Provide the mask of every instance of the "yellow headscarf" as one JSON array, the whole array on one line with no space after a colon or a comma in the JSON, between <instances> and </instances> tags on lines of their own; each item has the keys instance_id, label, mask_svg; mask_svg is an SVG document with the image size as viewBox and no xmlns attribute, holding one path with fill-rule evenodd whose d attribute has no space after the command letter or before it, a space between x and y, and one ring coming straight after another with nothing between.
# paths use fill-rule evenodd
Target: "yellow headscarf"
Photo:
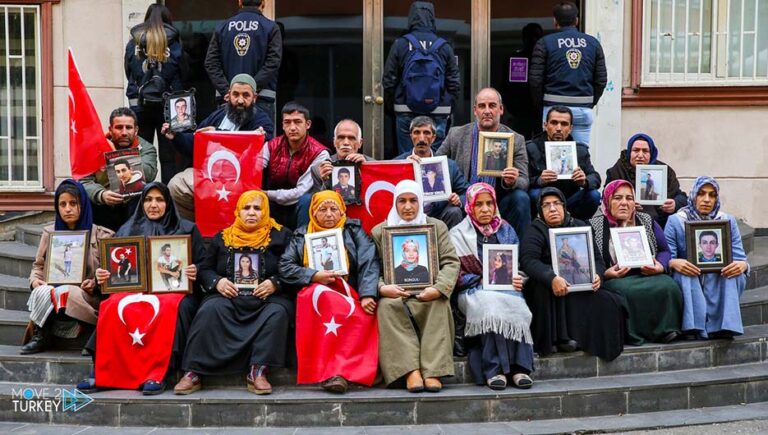
<instances>
[{"instance_id":1,"label":"yellow headscarf","mask_svg":"<svg viewBox=\"0 0 768 435\"><path fill-rule=\"evenodd\" d=\"M270 217L269 201L267 196L264 192L257 190L243 192L238 200L234 213L235 217L235 222L229 227L223 230L223 239L225 246L235 248L247 247L256 248L261 248L266 246L271 242L270 233L272 229L280 230L283 227ZM262 216L255 229L251 231L247 230L245 223L240 217L239 214L242 209L256 198L261 198Z\"/></svg>"},{"instance_id":2,"label":"yellow headscarf","mask_svg":"<svg viewBox=\"0 0 768 435\"><path fill-rule=\"evenodd\" d=\"M309 217L310 221L307 228L307 234L333 229L344 228L346 221L346 207L342 198L336 191L325 190L315 193L312 198L309 210ZM320 225L318 221L316 220L315 215L320 206L327 201L334 202L339 208L341 212L341 218L334 228L326 228ZM305 243L304 252L304 266L308 268L309 262L309 258L307 248Z\"/></svg>"}]
</instances>

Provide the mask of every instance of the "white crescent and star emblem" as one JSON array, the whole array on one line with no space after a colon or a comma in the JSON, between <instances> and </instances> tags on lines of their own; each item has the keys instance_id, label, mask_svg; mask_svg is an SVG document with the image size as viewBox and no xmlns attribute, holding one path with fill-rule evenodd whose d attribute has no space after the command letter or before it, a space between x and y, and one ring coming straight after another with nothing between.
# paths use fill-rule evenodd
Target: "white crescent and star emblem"
<instances>
[{"instance_id":1,"label":"white crescent and star emblem","mask_svg":"<svg viewBox=\"0 0 768 435\"><path fill-rule=\"evenodd\" d=\"M315 287L312 296L313 307L318 316L322 317L317 304L320 296L326 292L331 292L341 297L349 303L350 309L345 318L349 318L354 312L356 307L355 306L354 298L348 295L344 295L324 285L319 285ZM326 328L325 336L331 333L338 336L337 330L343 324L335 323L335 316L332 316L329 322L323 324ZM345 289L347 286L346 282L343 282Z\"/></svg>"},{"instance_id":2,"label":"white crescent and star emblem","mask_svg":"<svg viewBox=\"0 0 768 435\"><path fill-rule=\"evenodd\" d=\"M152 324L159 313L160 307L160 302L157 296L153 295L148 295L137 293L124 297L118 304L118 315L122 323L127 326L124 319L123 313L125 308L130 304L144 302L149 303L153 309L153 316L147 324L146 327ZM132 345L138 344L143 346L142 338L147 334L145 333L140 333L138 326L134 332L128 334L132 339Z\"/></svg>"},{"instance_id":3,"label":"white crescent and star emblem","mask_svg":"<svg viewBox=\"0 0 768 435\"><path fill-rule=\"evenodd\" d=\"M241 168L239 160L235 157L233 153L227 150L218 150L210 155L207 165L207 176L210 181L213 182L212 171L213 167L216 162L221 160L229 162L234 166L236 173L234 184L238 183L241 173ZM223 184L220 189L216 191L219 196L218 201L224 201L228 202L228 197L230 193Z\"/></svg>"},{"instance_id":4,"label":"white crescent and star emblem","mask_svg":"<svg viewBox=\"0 0 768 435\"><path fill-rule=\"evenodd\" d=\"M117 258L118 253L122 250L125 250L124 254L129 255L131 251L129 248L118 247L118 248L113 249L111 253L111 258L114 263L119 263L120 261L121 260Z\"/></svg>"},{"instance_id":5,"label":"white crescent and star emblem","mask_svg":"<svg viewBox=\"0 0 768 435\"><path fill-rule=\"evenodd\" d=\"M68 97L69 101L71 104L70 112L70 116L72 117L70 128L73 134L77 135L78 131L77 132L75 121L73 116L75 112L76 108L76 104L75 101L74 96L71 89L69 89L68 92Z\"/></svg>"},{"instance_id":6,"label":"white crescent and star emblem","mask_svg":"<svg viewBox=\"0 0 768 435\"><path fill-rule=\"evenodd\" d=\"M373 216L370 210L370 200L375 193L382 190L390 192L394 195L395 190L395 186L391 183L386 181L376 181L367 188L365 196L365 201L366 209L369 215Z\"/></svg>"}]
</instances>

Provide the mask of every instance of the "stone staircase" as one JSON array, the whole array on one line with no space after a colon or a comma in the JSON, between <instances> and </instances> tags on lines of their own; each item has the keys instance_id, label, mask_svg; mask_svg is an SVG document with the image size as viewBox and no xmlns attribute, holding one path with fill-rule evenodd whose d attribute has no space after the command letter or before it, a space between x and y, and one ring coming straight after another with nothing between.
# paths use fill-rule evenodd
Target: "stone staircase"
<instances>
[{"instance_id":1,"label":"stone staircase","mask_svg":"<svg viewBox=\"0 0 768 435\"><path fill-rule=\"evenodd\" d=\"M500 393L472 384L465 359L455 359L457 377L447 380L446 388L439 394L410 394L403 390L376 388L353 388L344 396L329 395L315 387L295 387L295 372L286 369L276 370L269 376L276 390L271 396L256 396L245 391L244 376L206 377L203 391L189 396L176 396L169 392L156 396L143 396L137 391L104 391L93 394L94 402L77 412L15 412L12 403L12 392L23 387L47 388L48 395L54 396L59 388L70 388L90 372L90 360L75 350L58 350L35 355L18 355L18 346L27 320L26 305L29 289L26 280L40 236L41 226L22 225L17 228L15 241L0 243L0 421L124 427L131 426L216 427L228 426L295 427L397 425L502 422L645 414L653 412L725 407L735 405L768 403L768 237L756 237L753 230L745 226L741 228L752 269L741 303L745 334L733 340L690 341L627 347L621 356L609 363L581 352L536 359L535 386L529 390L508 389Z\"/></svg>"}]
</instances>

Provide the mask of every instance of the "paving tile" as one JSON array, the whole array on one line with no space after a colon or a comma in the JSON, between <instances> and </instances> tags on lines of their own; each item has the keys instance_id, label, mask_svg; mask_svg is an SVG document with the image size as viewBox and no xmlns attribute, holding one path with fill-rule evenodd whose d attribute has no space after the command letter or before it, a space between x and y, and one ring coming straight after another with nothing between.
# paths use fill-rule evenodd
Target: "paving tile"
<instances>
[{"instance_id":1,"label":"paving tile","mask_svg":"<svg viewBox=\"0 0 768 435\"><path fill-rule=\"evenodd\" d=\"M574 378L592 377L597 375L597 358L580 353L570 356L553 355L548 357L540 358L536 359L536 370L534 374L537 379Z\"/></svg>"},{"instance_id":2,"label":"paving tile","mask_svg":"<svg viewBox=\"0 0 768 435\"><path fill-rule=\"evenodd\" d=\"M396 434L419 435L442 435L442 428L448 425L438 426L440 425L411 425L409 426L368 426L364 427L366 435L389 435Z\"/></svg>"},{"instance_id":3,"label":"paving tile","mask_svg":"<svg viewBox=\"0 0 768 435\"><path fill-rule=\"evenodd\" d=\"M546 419L559 418L561 415L561 401L560 397L528 397L526 398L503 398L492 402L491 421L506 421L534 419Z\"/></svg>"},{"instance_id":4,"label":"paving tile","mask_svg":"<svg viewBox=\"0 0 768 435\"><path fill-rule=\"evenodd\" d=\"M342 406L342 420L344 426L385 425L407 425L416 423L416 407L414 403L410 402L364 402L360 401L345 403Z\"/></svg>"},{"instance_id":5,"label":"paving tile","mask_svg":"<svg viewBox=\"0 0 768 435\"><path fill-rule=\"evenodd\" d=\"M119 426L119 404L105 404L96 402L92 402L78 411L61 411L52 413L52 423L57 424L94 425L109 426Z\"/></svg>"},{"instance_id":6,"label":"paving tile","mask_svg":"<svg viewBox=\"0 0 768 435\"><path fill-rule=\"evenodd\" d=\"M742 306L741 309L742 322L744 326L753 325L757 325L762 324L763 314L763 305L753 305L751 306Z\"/></svg>"},{"instance_id":7,"label":"paving tile","mask_svg":"<svg viewBox=\"0 0 768 435\"><path fill-rule=\"evenodd\" d=\"M92 369L92 365L89 363L51 362L49 365L49 382L67 385L76 385L79 381L88 377Z\"/></svg>"},{"instance_id":8,"label":"paving tile","mask_svg":"<svg viewBox=\"0 0 768 435\"><path fill-rule=\"evenodd\" d=\"M562 399L562 417L577 417L601 415L613 415L627 412L626 407L627 400L624 392L607 392L603 393L566 395Z\"/></svg>"},{"instance_id":9,"label":"paving tile","mask_svg":"<svg viewBox=\"0 0 768 435\"><path fill-rule=\"evenodd\" d=\"M203 403L203 404L191 404L191 426L196 427L248 426L250 427L259 426L264 426L265 422L266 405L262 404L223 404Z\"/></svg>"},{"instance_id":10,"label":"paving tile","mask_svg":"<svg viewBox=\"0 0 768 435\"><path fill-rule=\"evenodd\" d=\"M445 424L439 426L443 434L450 435L465 435L469 434L476 435L487 435L508 434L512 433L510 426L504 423L485 423L483 424Z\"/></svg>"},{"instance_id":11,"label":"paving tile","mask_svg":"<svg viewBox=\"0 0 768 435\"><path fill-rule=\"evenodd\" d=\"M764 402L768 402L768 380L762 380L764 381L747 382L747 397L746 399L747 403Z\"/></svg>"},{"instance_id":12,"label":"paving tile","mask_svg":"<svg viewBox=\"0 0 768 435\"><path fill-rule=\"evenodd\" d=\"M280 427L293 426L340 426L341 422L341 404L328 400L327 402L321 403L271 403L267 404L266 415L266 426L276 426Z\"/></svg>"},{"instance_id":13,"label":"paving tile","mask_svg":"<svg viewBox=\"0 0 768 435\"><path fill-rule=\"evenodd\" d=\"M119 426L138 426L146 424L151 421L153 426L167 427L188 427L190 420L190 406L185 404L163 403L159 402L155 404L133 403L120 404Z\"/></svg>"},{"instance_id":14,"label":"paving tile","mask_svg":"<svg viewBox=\"0 0 768 435\"><path fill-rule=\"evenodd\" d=\"M689 369L709 367L711 363L711 350L708 348L699 348L675 350L661 351L659 355L658 365L659 371L685 370Z\"/></svg>"},{"instance_id":15,"label":"paving tile","mask_svg":"<svg viewBox=\"0 0 768 435\"><path fill-rule=\"evenodd\" d=\"M26 401L23 399L12 399L10 400L4 399L0 401L0 421L8 421L34 423L48 423L50 420L50 413L42 411L28 411L28 405L24 405L20 402Z\"/></svg>"},{"instance_id":16,"label":"paving tile","mask_svg":"<svg viewBox=\"0 0 768 435\"><path fill-rule=\"evenodd\" d=\"M619 355L615 360L608 362L598 359L598 376L604 376L654 372L658 370L657 361L657 356L655 352L632 352Z\"/></svg>"},{"instance_id":17,"label":"paving tile","mask_svg":"<svg viewBox=\"0 0 768 435\"><path fill-rule=\"evenodd\" d=\"M45 362L31 361L2 361L0 364L0 381L6 381L22 383L39 383L48 381L48 376ZM22 387L23 385L18 386Z\"/></svg>"},{"instance_id":18,"label":"paving tile","mask_svg":"<svg viewBox=\"0 0 768 435\"><path fill-rule=\"evenodd\" d=\"M416 415L416 423L421 424L442 424L476 422L488 422L490 417L491 400L475 399L477 400L433 400L417 402Z\"/></svg>"},{"instance_id":19,"label":"paving tile","mask_svg":"<svg viewBox=\"0 0 768 435\"><path fill-rule=\"evenodd\" d=\"M741 364L761 361L762 342L740 342L729 340L715 346L714 351L714 360L716 366Z\"/></svg>"},{"instance_id":20,"label":"paving tile","mask_svg":"<svg viewBox=\"0 0 768 435\"><path fill-rule=\"evenodd\" d=\"M737 383L735 384L723 384L696 386L690 388L690 407L694 408L720 406L740 404L745 402L745 383Z\"/></svg>"},{"instance_id":21,"label":"paving tile","mask_svg":"<svg viewBox=\"0 0 768 435\"><path fill-rule=\"evenodd\" d=\"M684 409L688 408L688 387L678 387L676 388L670 388L660 389L656 388L643 390L630 390L628 398L628 410L629 414L652 412L668 410Z\"/></svg>"}]
</instances>

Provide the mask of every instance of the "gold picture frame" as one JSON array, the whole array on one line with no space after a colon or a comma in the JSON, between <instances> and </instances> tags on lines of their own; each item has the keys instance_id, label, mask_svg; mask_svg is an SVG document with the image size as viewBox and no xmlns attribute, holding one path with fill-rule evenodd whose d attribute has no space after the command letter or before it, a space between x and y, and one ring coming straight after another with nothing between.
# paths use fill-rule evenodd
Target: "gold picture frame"
<instances>
[{"instance_id":1,"label":"gold picture frame","mask_svg":"<svg viewBox=\"0 0 768 435\"><path fill-rule=\"evenodd\" d=\"M110 278L101 285L102 293L135 292L146 292L148 283L146 257L146 242L143 236L112 238L100 240L100 253L101 267L111 272Z\"/></svg>"},{"instance_id":2,"label":"gold picture frame","mask_svg":"<svg viewBox=\"0 0 768 435\"><path fill-rule=\"evenodd\" d=\"M397 284L406 291L414 294L419 293L422 289L435 285L439 267L437 244L436 229L434 224L420 225L390 226L383 227L382 255L384 268L384 280L386 284ZM411 269L406 269L404 260L406 244L416 248L416 265ZM427 258L423 259L421 254L424 249L427 254Z\"/></svg>"},{"instance_id":3,"label":"gold picture frame","mask_svg":"<svg viewBox=\"0 0 768 435\"><path fill-rule=\"evenodd\" d=\"M175 236L150 236L147 241L148 269L149 284L147 293L193 293L193 282L188 279L184 272L184 268L192 263L192 240L190 235L179 235ZM165 270L169 272L178 272L178 278L171 274L160 272L161 257L166 257L162 249L167 246L171 250L170 257L163 259L166 263Z\"/></svg>"},{"instance_id":4,"label":"gold picture frame","mask_svg":"<svg viewBox=\"0 0 768 435\"><path fill-rule=\"evenodd\" d=\"M513 166L514 160L514 144L515 134L512 132L479 132L477 154L475 157L477 160L477 175L484 176L501 177L504 169ZM501 144L501 150L497 156L495 147L496 144ZM503 162L505 167L500 167Z\"/></svg>"}]
</instances>

